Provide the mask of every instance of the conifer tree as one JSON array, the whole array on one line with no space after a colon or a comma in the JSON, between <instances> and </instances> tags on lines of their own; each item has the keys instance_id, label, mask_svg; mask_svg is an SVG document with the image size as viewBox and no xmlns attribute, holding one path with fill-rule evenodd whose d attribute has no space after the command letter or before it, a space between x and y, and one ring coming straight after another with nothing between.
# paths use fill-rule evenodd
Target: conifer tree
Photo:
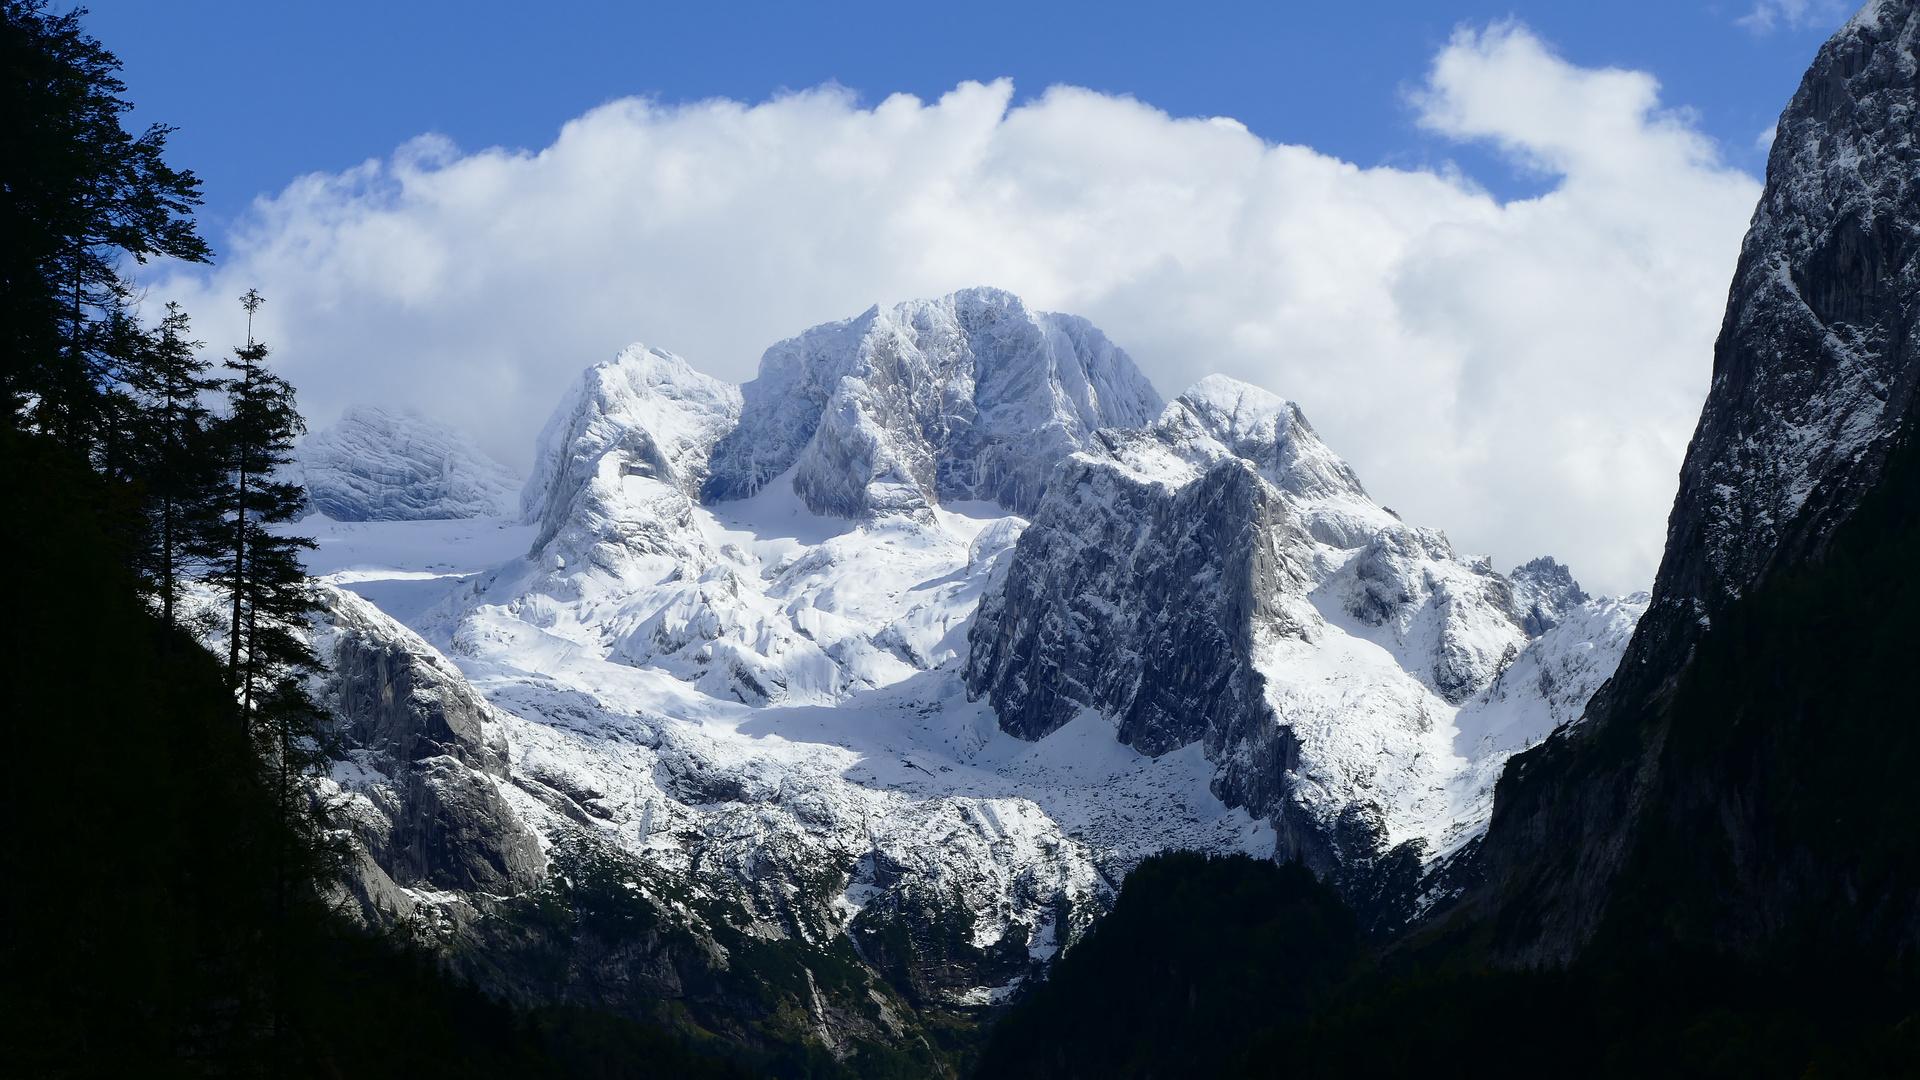
<instances>
[{"instance_id":1,"label":"conifer tree","mask_svg":"<svg viewBox=\"0 0 1920 1080\"><path fill-rule=\"evenodd\" d=\"M147 526L136 554L137 567L159 598L163 622L172 629L179 626L176 601L181 581L192 576L193 555L205 552L221 528L218 513L223 482L210 411L202 396L223 386L222 381L208 375L210 364L198 354L203 344L189 339L189 317L176 303L169 303L157 330L143 333L134 349L140 361L127 372L131 419L124 425L133 443L131 473L141 484Z\"/></svg>"},{"instance_id":2,"label":"conifer tree","mask_svg":"<svg viewBox=\"0 0 1920 1080\"><path fill-rule=\"evenodd\" d=\"M305 431L290 384L264 366L270 350L253 336L253 317L265 299L251 288L240 300L248 315L248 343L223 365L234 374L224 382L228 408L215 427L227 477L215 545L209 546L210 580L226 591L229 605L228 666L243 729L260 750L274 789L282 828L275 836L273 895L273 958L271 972L271 1034L276 1060L287 1051L286 1017L288 909L296 890L327 877L323 811L305 781L326 758L319 735L319 713L302 680L321 666L303 634L309 618L319 607L299 554L316 546L310 538L280 535L270 527L298 519L306 504L302 486L284 480L278 471L293 461L294 440Z\"/></svg>"},{"instance_id":3,"label":"conifer tree","mask_svg":"<svg viewBox=\"0 0 1920 1080\"><path fill-rule=\"evenodd\" d=\"M295 406L293 387L264 366L270 350L253 338L252 319L264 299L251 288L241 301L248 313L248 342L224 366L234 374L225 381L228 412L214 427L227 477L219 508L220 530L205 552L211 571L208 578L226 595L229 613L227 624L228 669L236 687L243 723L250 726L268 691L282 680L314 669L318 665L300 630L317 605L299 556L316 546L311 539L279 535L270 527L298 519L304 507L304 490L276 474L293 460L293 442L306 428Z\"/></svg>"},{"instance_id":4,"label":"conifer tree","mask_svg":"<svg viewBox=\"0 0 1920 1080\"><path fill-rule=\"evenodd\" d=\"M121 115L130 110L115 57L81 29L79 9L51 16L44 0L0 0L0 397L5 426L51 434L81 459L94 462L105 432L122 413L108 397L130 360L124 315L132 292L121 271L124 260L158 256L205 262L211 254L194 229L191 213L199 201L199 181L189 172L172 169L162 157L170 127L155 124L136 137L121 127Z\"/></svg>"}]
</instances>

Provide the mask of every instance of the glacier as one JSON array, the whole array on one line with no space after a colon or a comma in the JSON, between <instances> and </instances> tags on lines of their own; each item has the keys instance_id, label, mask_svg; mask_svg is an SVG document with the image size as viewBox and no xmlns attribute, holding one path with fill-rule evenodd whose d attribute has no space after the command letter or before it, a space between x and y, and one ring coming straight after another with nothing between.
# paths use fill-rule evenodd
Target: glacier
<instances>
[{"instance_id":1,"label":"glacier","mask_svg":"<svg viewBox=\"0 0 1920 1080\"><path fill-rule=\"evenodd\" d=\"M449 519L499 516L512 513L521 481L511 470L491 459L466 435L419 412L352 405L336 424L299 442L289 479L304 485L310 508L337 522Z\"/></svg>"},{"instance_id":2,"label":"glacier","mask_svg":"<svg viewBox=\"0 0 1920 1080\"><path fill-rule=\"evenodd\" d=\"M317 641L342 749L330 788L349 805L369 919L407 917L484 940L507 897L586 850L617 852L637 888L723 964L719 921L763 941L849 942L864 963L891 976L910 1007L983 1008L1017 993L1105 909L1130 866L1167 847L1302 859L1378 909L1373 925L1395 924L1432 900L1434 875L1483 832L1505 758L1573 720L1618 659L1646 598L1591 598L1551 559L1502 574L1377 504L1291 401L1216 375L1166 403L1125 354L1083 319L1030 311L1010 293L981 289L871 311L774 345L744 387L710 378L670 351L636 345L587 370L560 399L516 508L458 520L307 520L321 543L309 563L331 600ZM822 1043L841 1046L860 1022L808 1005ZM421 836L470 851L398 859ZM367 486L366 506L396 502Z\"/></svg>"}]
</instances>

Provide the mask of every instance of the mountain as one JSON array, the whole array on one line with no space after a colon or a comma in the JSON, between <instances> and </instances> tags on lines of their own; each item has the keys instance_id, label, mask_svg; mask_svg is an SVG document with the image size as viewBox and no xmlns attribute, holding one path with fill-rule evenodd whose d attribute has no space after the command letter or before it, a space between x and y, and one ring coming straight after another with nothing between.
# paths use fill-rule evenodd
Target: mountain
<instances>
[{"instance_id":1,"label":"mountain","mask_svg":"<svg viewBox=\"0 0 1920 1080\"><path fill-rule=\"evenodd\" d=\"M1092 327L987 289L872 311L774 345L756 380L737 388L641 345L583 374L544 431L518 518L446 533L425 565L416 522L365 527L313 567L338 590L322 635L339 757L330 791L349 806L363 917L420 927L479 985L517 1002L584 1004L757 1048L788 1071L962 1073L995 1009L1015 1004L992 1075L1066 1075L1094 1060L1149 1072L1200 1059L1241 1074L1399 1075L1432 1054L1495 1074L1876 1075L1910 1064L1912 981L1897 961L1920 944L1920 876L1906 832L1920 752L1903 683L1920 593L1920 454L1907 335L1920 216L1906 162L1920 20L1911 3L1869 5L1824 47L1782 119L1651 595L1596 599L1550 557L1502 573L1379 505L1290 401L1216 376L1165 402ZM1290 929L1246 897L1271 894L1337 931L1321 964L1279 1004L1230 935L1189 919L1228 919L1291 958ZM1179 1004L1178 978L1222 1015L1114 1023L1128 1001ZM1127 1050L1150 1030L1172 1040L1149 1055ZM1301 863L1276 877L1243 856ZM1033 993L1053 970L1073 992Z\"/></svg>"},{"instance_id":2,"label":"mountain","mask_svg":"<svg viewBox=\"0 0 1920 1080\"><path fill-rule=\"evenodd\" d=\"M1920 186L1908 164L1914 148L1906 120L1920 105L1912 80L1920 20L1912 3L1871 2L1823 46L1780 120L1763 193L1735 271L1708 397L1686 458L1651 604L1614 675L1575 723L1509 765L1481 856L1489 883L1475 909L1500 914L1496 955L1511 963L1567 962L1613 933L1763 953L1798 935L1894 949L1914 945L1920 905L1894 851L1867 842L1898 791L1869 782L1915 748L1879 694L1893 671L1872 660L1910 633L1889 618L1912 572L1897 556L1903 503L1913 496L1901 462L1914 436L1913 394L1920 367L1908 342L1915 301L1920 295ZM1712 880L1668 873L1679 858ZM1834 836L1832 820L1856 823Z\"/></svg>"},{"instance_id":3,"label":"mountain","mask_svg":"<svg viewBox=\"0 0 1920 1080\"><path fill-rule=\"evenodd\" d=\"M1764 191L1735 271L1708 396L1679 480L1663 562L1641 619L1606 619L1561 566L1539 560L1513 571L1505 583L1531 645L1481 693L1482 738L1513 741L1501 717L1519 688L1521 709L1565 686L1547 737L1501 762L1483 835L1425 873L1410 919L1388 928L1386 946L1352 972L1308 970L1309 947L1247 965L1242 957L1268 948L1273 935L1227 899L1165 903L1239 872L1224 864L1152 860L1125 881L1115 912L1158 907L1150 931L1116 919L1058 962L1052 983L1008 1012L983 1054L980 1078L1078 1075L1760 1077L1920 1075L1920 869L1910 824L1920 812L1920 740L1908 672L1920 647L1920 415L1911 327L1920 293L1920 190L1915 183L1911 118L1920 112L1920 4L1871 2L1823 46L1780 121ZM1262 672L1256 653L1225 635L1171 667L1224 674L1207 688L1244 686ZM1323 874L1366 919L1369 900L1402 891L1390 880L1353 888L1355 859ZM1095 697L1113 682L1082 683L1086 664L1060 669L1059 694ZM1270 549L1243 545L1256 582L1287 580ZM1245 707L1245 691L1205 699L1209 726ZM1208 626L1234 626L1214 585L1181 601L1216 604ZM1618 666L1579 659L1604 639ZM1315 945L1336 951L1348 938L1331 925ZM1284 517L1254 502L1241 522ZM1256 599L1287 596L1284 586L1251 590ZM1254 625L1285 623L1254 606ZM1474 737L1463 708L1458 738Z\"/></svg>"},{"instance_id":4,"label":"mountain","mask_svg":"<svg viewBox=\"0 0 1920 1080\"><path fill-rule=\"evenodd\" d=\"M679 1024L784 1054L870 1062L905 1054L923 1070L962 1064L991 1009L1023 994L1107 908L1128 869L1166 848L1303 860L1361 907L1370 932L1385 934L1458 888L1444 872L1477 844L1501 762L1579 710L1623 647L1643 600L1591 599L1550 559L1505 577L1377 505L1291 402L1216 376L1165 404L1123 353L1081 319L1031 311L1007 293L983 289L882 309L775 344L745 387L713 380L670 352L638 345L582 373L542 432L517 519L343 525L325 536L313 568L333 590L320 645L340 758L330 782L353 823L358 904L369 921L429 926L481 985L522 1004L568 1001Z\"/></svg>"},{"instance_id":5,"label":"mountain","mask_svg":"<svg viewBox=\"0 0 1920 1080\"><path fill-rule=\"evenodd\" d=\"M389 521L485 517L511 513L519 478L510 470L489 458L464 434L417 412L351 406L338 423L301 441L296 452L299 472L314 510L338 522Z\"/></svg>"},{"instance_id":6,"label":"mountain","mask_svg":"<svg viewBox=\"0 0 1920 1080\"><path fill-rule=\"evenodd\" d=\"M1076 316L1030 312L1012 294L985 288L965 290L938 300L904 302L883 313L877 306L857 318L814 328L766 351L758 377L741 388L745 403L738 426L718 443L703 491L709 503L747 498L792 467L792 488L812 512L838 517L923 512L930 506L952 501L991 501L1011 512L1026 514L1044 493L1056 463L1102 427L1138 427L1160 411L1160 397L1127 356L1087 321Z\"/></svg>"},{"instance_id":7,"label":"mountain","mask_svg":"<svg viewBox=\"0 0 1920 1080\"><path fill-rule=\"evenodd\" d=\"M1340 882L1375 932L1389 931L1432 900L1416 894L1429 866L1473 843L1487 817L1491 781L1506 756L1577 710L1616 661L1643 600L1592 602L1550 558L1517 572L1528 607L1517 607L1513 585L1483 561L1459 558L1442 533L1410 526L1371 501L1350 468L1320 441L1296 405L1218 375L1195 384L1145 430L1101 432L1090 448L1069 458L1017 544L1003 589L986 594L972 628L966 674L969 694L990 701L1004 731L1040 740L1089 709L1112 720L1119 740L1151 756L1198 744L1214 767L1213 795L1274 824L1277 859L1297 859Z\"/></svg>"}]
</instances>

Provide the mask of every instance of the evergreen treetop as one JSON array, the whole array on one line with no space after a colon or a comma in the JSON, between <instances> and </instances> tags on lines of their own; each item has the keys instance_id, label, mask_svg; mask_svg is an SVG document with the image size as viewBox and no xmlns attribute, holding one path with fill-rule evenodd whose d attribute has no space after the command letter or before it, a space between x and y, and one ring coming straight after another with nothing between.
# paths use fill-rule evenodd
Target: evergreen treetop
<instances>
[{"instance_id":1,"label":"evergreen treetop","mask_svg":"<svg viewBox=\"0 0 1920 1080\"><path fill-rule=\"evenodd\" d=\"M122 115L131 110L115 57L81 29L82 9L49 15L45 0L0 0L0 390L7 426L51 433L72 451L91 458L108 417L107 392L141 357L128 351L123 318L130 295L123 262L158 257L207 262L211 252L195 230L191 211L200 202L199 182L191 172L170 167L162 156L171 127L153 124L136 136L121 126Z\"/></svg>"}]
</instances>

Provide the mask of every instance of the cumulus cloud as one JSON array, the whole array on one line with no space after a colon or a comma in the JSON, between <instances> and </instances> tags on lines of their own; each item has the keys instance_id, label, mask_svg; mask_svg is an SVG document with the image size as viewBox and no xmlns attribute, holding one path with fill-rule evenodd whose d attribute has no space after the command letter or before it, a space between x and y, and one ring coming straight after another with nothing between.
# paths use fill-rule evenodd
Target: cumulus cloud
<instances>
[{"instance_id":1,"label":"cumulus cloud","mask_svg":"<svg viewBox=\"0 0 1920 1080\"><path fill-rule=\"evenodd\" d=\"M1656 81L1645 73L1572 67L1521 26L1458 33L1438 55L1411 107L1432 132L1492 146L1521 166L1558 178L1544 196L1502 203L1459 174L1351 165L1302 146L1267 144L1230 119L1177 119L1131 99L1060 86L1014 109L1010 83L965 83L931 104L903 94L868 109L831 86L749 105L722 100L670 108L638 98L613 102L572 121L546 150L464 152L430 137L344 173L307 175L258 205L217 271L157 279L153 296L184 299L210 342L238 334L234 295L255 284L269 297L261 328L316 423L357 402L416 407L466 427L494 454L524 470L536 430L577 371L636 339L673 350L722 378L749 379L763 348L808 326L890 302L986 283L1019 292L1034 307L1086 315L1122 344L1169 397L1211 371L1242 378L1294 399L1381 501L1505 566L1543 552L1565 558L1593 588L1644 588L1657 563L1678 467L1704 392L1727 284L1759 184L1718 161L1714 144L1659 101Z\"/></svg>"}]
</instances>

